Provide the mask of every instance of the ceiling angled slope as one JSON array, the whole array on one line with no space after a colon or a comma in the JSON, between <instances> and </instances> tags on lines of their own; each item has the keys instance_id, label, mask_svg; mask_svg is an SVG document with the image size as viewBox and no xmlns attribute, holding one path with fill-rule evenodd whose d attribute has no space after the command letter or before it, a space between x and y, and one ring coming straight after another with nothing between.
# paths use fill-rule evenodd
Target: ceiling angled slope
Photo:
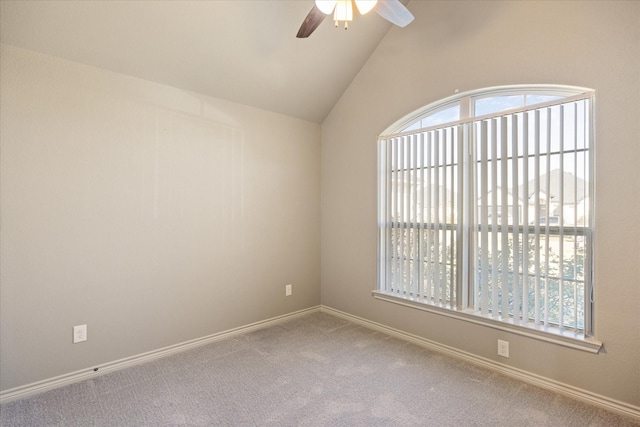
<instances>
[{"instance_id":1,"label":"ceiling angled slope","mask_svg":"<svg viewBox=\"0 0 640 427\"><path fill-rule=\"evenodd\" d=\"M378 15L354 16L354 24L347 31L334 29L334 24L320 25L312 38L301 40L294 36L313 4L313 0L269 1L128 1L124 2L71 0L66 2L43 0L20 1L0 0L0 42L52 55L147 80L283 114L318 123L322 122L392 25Z\"/></svg>"}]
</instances>

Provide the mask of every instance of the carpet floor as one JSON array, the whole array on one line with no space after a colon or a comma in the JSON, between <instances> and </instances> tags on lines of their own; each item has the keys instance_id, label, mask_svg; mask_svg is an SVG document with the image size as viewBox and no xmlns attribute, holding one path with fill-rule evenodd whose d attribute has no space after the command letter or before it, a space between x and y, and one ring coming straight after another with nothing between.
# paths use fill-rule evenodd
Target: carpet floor
<instances>
[{"instance_id":1,"label":"carpet floor","mask_svg":"<svg viewBox=\"0 0 640 427\"><path fill-rule=\"evenodd\" d=\"M377 332L325 313L318 312L263 329L247 333L29 397L0 405L0 426L367 426L640 426L632 419L563 396Z\"/></svg>"}]
</instances>

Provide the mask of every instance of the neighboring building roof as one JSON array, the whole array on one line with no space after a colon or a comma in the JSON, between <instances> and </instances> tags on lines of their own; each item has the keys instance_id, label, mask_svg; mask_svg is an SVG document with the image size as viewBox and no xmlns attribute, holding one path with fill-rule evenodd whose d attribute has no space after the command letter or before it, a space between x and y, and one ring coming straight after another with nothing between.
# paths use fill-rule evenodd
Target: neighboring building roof
<instances>
[{"instance_id":1,"label":"neighboring building roof","mask_svg":"<svg viewBox=\"0 0 640 427\"><path fill-rule=\"evenodd\" d=\"M569 172L561 172L558 168L548 173L541 176L539 180L540 182L540 193L543 194L545 199L548 197L551 201L559 202L562 190L563 205L571 205L579 203L588 195L587 183L582 179ZM535 180L532 180L527 183L528 188L528 199L535 195ZM524 185L519 187L519 197L522 201L522 196L524 189ZM547 188L549 188L549 193L547 196ZM549 187L547 187L547 181L549 181Z\"/></svg>"}]
</instances>

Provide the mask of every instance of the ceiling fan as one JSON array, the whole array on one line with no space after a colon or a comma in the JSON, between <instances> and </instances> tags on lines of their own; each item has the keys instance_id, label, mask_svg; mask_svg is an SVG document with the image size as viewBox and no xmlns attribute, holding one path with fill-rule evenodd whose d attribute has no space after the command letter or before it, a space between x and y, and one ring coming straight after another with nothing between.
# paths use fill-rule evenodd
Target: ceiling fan
<instances>
[{"instance_id":1,"label":"ceiling fan","mask_svg":"<svg viewBox=\"0 0 640 427\"><path fill-rule=\"evenodd\" d=\"M315 0L315 4L303 22L297 34L297 38L308 38L326 17L333 12L336 27L343 21L346 29L353 16L353 2L361 14L365 14L372 9L385 19L398 26L403 27L409 24L414 18L410 11L398 0Z\"/></svg>"}]
</instances>

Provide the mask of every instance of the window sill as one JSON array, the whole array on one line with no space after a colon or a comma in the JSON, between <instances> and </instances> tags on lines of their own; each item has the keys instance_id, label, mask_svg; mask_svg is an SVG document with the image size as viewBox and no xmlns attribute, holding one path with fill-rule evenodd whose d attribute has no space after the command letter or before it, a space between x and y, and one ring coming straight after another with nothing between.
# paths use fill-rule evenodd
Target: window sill
<instances>
[{"instance_id":1,"label":"window sill","mask_svg":"<svg viewBox=\"0 0 640 427\"><path fill-rule=\"evenodd\" d=\"M470 310L458 311L436 306L423 302L418 298L405 297L398 294L376 290L372 290L373 297L377 299L449 317L485 326L523 336L595 354L599 353L600 349L603 347L603 343L592 338L586 337L567 331L562 331L556 328L548 327L543 329L527 325L518 325L511 322L505 322L493 319Z\"/></svg>"}]
</instances>

